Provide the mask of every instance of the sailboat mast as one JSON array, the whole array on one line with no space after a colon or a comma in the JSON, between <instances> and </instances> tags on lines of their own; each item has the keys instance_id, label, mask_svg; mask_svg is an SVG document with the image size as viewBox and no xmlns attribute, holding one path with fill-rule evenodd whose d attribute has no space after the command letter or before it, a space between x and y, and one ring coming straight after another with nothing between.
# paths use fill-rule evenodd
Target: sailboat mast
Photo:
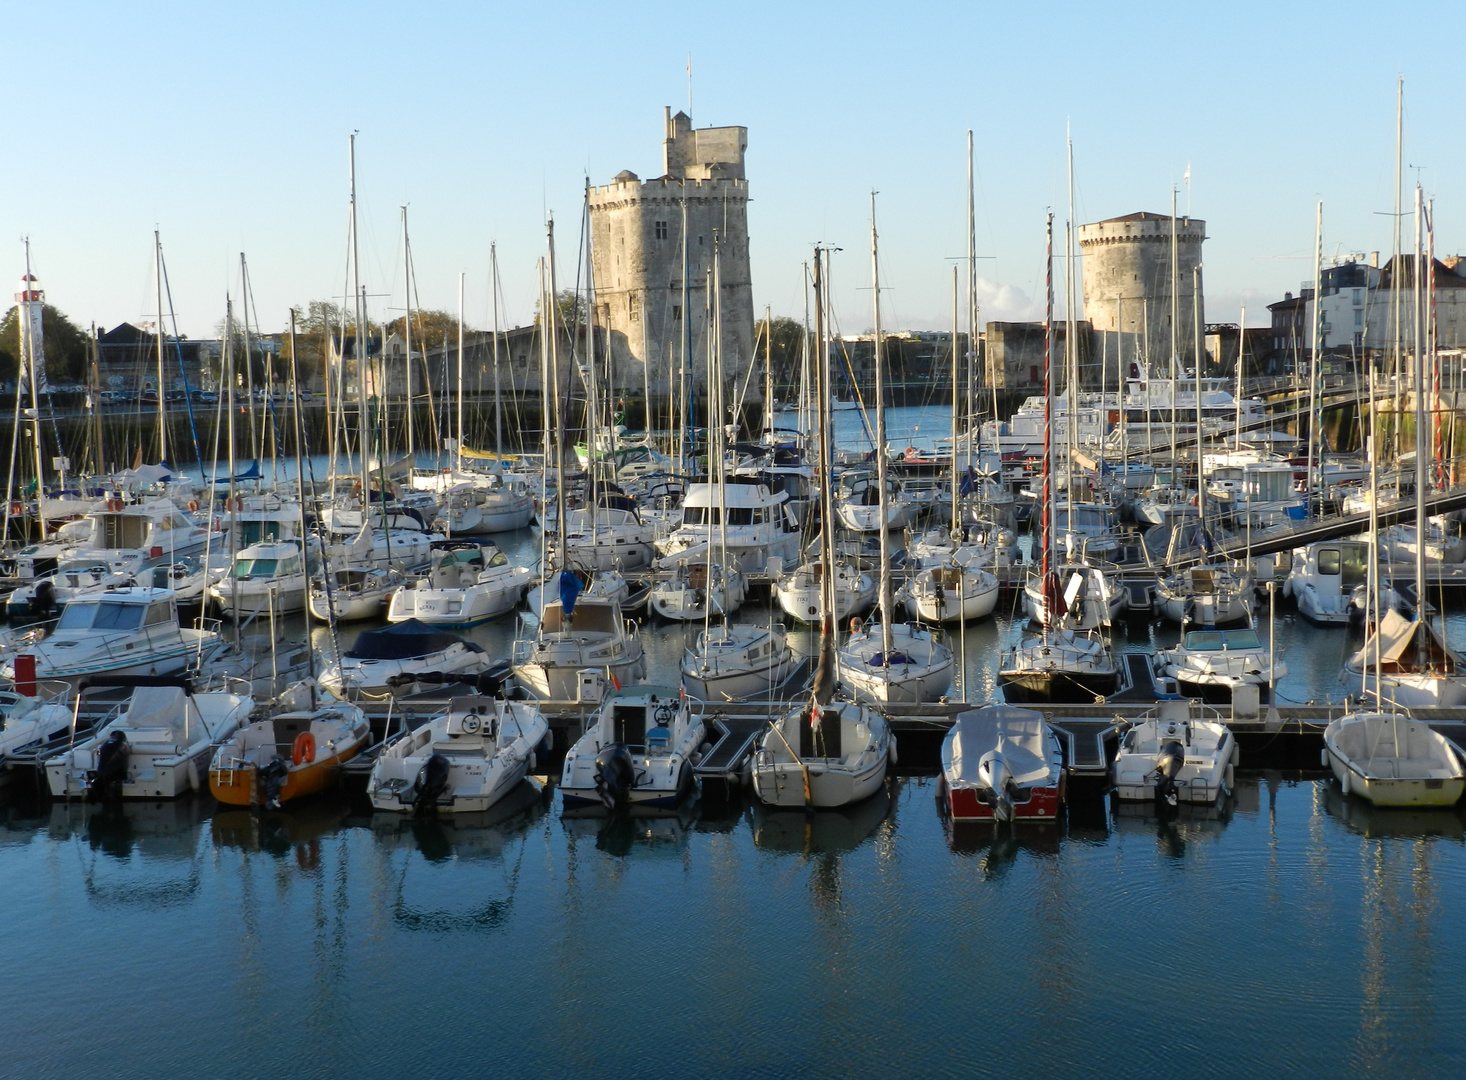
<instances>
[{"instance_id":1,"label":"sailboat mast","mask_svg":"<svg viewBox=\"0 0 1466 1080\"><path fill-rule=\"evenodd\" d=\"M229 545L228 552L232 574L240 529L237 515L236 488L237 467L235 441L236 437L235 420L235 359L233 347L233 326L232 299L226 296L226 332L224 342L224 366L226 374L226 409L228 417L227 429L228 451L227 458L229 474L227 504L230 511ZM237 583L231 585L230 593L231 607L231 618L236 644L239 639L239 591ZM217 513L217 507L211 507L211 513Z\"/></svg>"},{"instance_id":2,"label":"sailboat mast","mask_svg":"<svg viewBox=\"0 0 1466 1080\"><path fill-rule=\"evenodd\" d=\"M358 372L358 404L359 412L358 435L359 466L362 491L361 501L363 530L368 530L370 523L370 480L368 456L368 433L372 427L367 410L367 357L368 353L364 287L360 283L359 240L355 162L355 132L349 137L351 230L352 248L351 259L355 330L354 350Z\"/></svg>"},{"instance_id":3,"label":"sailboat mast","mask_svg":"<svg viewBox=\"0 0 1466 1080\"><path fill-rule=\"evenodd\" d=\"M557 524L558 546L562 562L562 569L569 569L571 561L566 546L567 527L566 512L567 492L564 465L562 417L560 401L560 385L558 361L558 342L554 232L553 217L547 222L547 258L548 290L542 327L548 344L550 392L550 398L553 405L553 437L557 492Z\"/></svg>"},{"instance_id":4,"label":"sailboat mast","mask_svg":"<svg viewBox=\"0 0 1466 1080\"><path fill-rule=\"evenodd\" d=\"M682 266L682 305L683 323L682 362L679 374L678 431L678 471L684 478L687 474L687 451L691 433L689 429L689 378L691 361L692 339L690 300L690 256L688 240L688 217L685 196L681 204Z\"/></svg>"},{"instance_id":5,"label":"sailboat mast","mask_svg":"<svg viewBox=\"0 0 1466 1080\"><path fill-rule=\"evenodd\" d=\"M1201 361L1204 347L1200 305L1196 300L1200 295L1200 266L1194 266L1193 271L1193 322L1196 383L1195 406L1196 428L1197 495L1198 522L1204 529L1205 517L1204 448L1202 436L1203 409L1201 391Z\"/></svg>"},{"instance_id":6,"label":"sailboat mast","mask_svg":"<svg viewBox=\"0 0 1466 1080\"><path fill-rule=\"evenodd\" d=\"M1415 249L1413 261L1413 375L1415 438L1416 529L1415 562L1415 592L1417 617L1423 621L1426 608L1425 563L1426 530L1427 526L1426 499L1427 460L1425 451L1424 354L1422 347L1422 315L1421 270L1423 243L1422 228L1422 191L1418 182L1415 189L1414 215L1415 219Z\"/></svg>"},{"instance_id":7,"label":"sailboat mast","mask_svg":"<svg viewBox=\"0 0 1466 1080\"><path fill-rule=\"evenodd\" d=\"M974 384L973 369L977 359L979 337L975 226L975 177L973 132L970 128L967 132L967 297L969 336L967 355L967 381L969 396L969 416L977 411L971 403L971 388ZM998 381L990 375L995 423L999 421ZM968 426L968 465L976 448L970 423Z\"/></svg>"},{"instance_id":8,"label":"sailboat mast","mask_svg":"<svg viewBox=\"0 0 1466 1080\"><path fill-rule=\"evenodd\" d=\"M491 243L491 275L490 280L493 335L493 369L495 400L495 444L497 469L502 476L503 470L502 421L502 399L500 387L499 347L500 341L498 298L498 274L496 248L496 243Z\"/></svg>"},{"instance_id":9,"label":"sailboat mast","mask_svg":"<svg viewBox=\"0 0 1466 1080\"><path fill-rule=\"evenodd\" d=\"M1066 397L1066 422L1068 461L1065 471L1066 483L1069 489L1066 493L1066 504L1072 502L1073 483L1071 474L1074 468L1079 441L1079 360L1077 346L1076 308L1074 300L1074 178L1072 138L1066 138L1068 186L1068 219L1066 223L1065 280L1066 300L1065 319Z\"/></svg>"},{"instance_id":10,"label":"sailboat mast","mask_svg":"<svg viewBox=\"0 0 1466 1080\"><path fill-rule=\"evenodd\" d=\"M157 344L159 428L160 464L165 463L167 456L167 440L164 380L165 372L164 342L163 337L164 331L161 247L158 230L155 230L155 284L157 295ZM39 437L37 439L38 494L41 485ZM32 387L33 405L36 389L33 371Z\"/></svg>"},{"instance_id":11,"label":"sailboat mast","mask_svg":"<svg viewBox=\"0 0 1466 1080\"><path fill-rule=\"evenodd\" d=\"M773 406L772 347L772 329L771 306L766 305L765 328L765 419L766 432L771 433L774 427Z\"/></svg>"},{"instance_id":12,"label":"sailboat mast","mask_svg":"<svg viewBox=\"0 0 1466 1080\"><path fill-rule=\"evenodd\" d=\"M457 378L456 415L455 468L462 470L462 451L464 435L463 414L463 400L465 391L464 376L464 316L465 294L465 274L460 271L458 299L457 352Z\"/></svg>"},{"instance_id":13,"label":"sailboat mast","mask_svg":"<svg viewBox=\"0 0 1466 1080\"><path fill-rule=\"evenodd\" d=\"M821 247L815 246L813 271L814 317L817 352L815 358L817 429L817 474L819 479L821 591L820 650L813 691L815 701L821 704L830 700L834 690L833 647L835 631L834 555L832 534L833 510L829 435L828 352L825 346L825 329L823 283L823 262L827 252Z\"/></svg>"},{"instance_id":14,"label":"sailboat mast","mask_svg":"<svg viewBox=\"0 0 1466 1080\"><path fill-rule=\"evenodd\" d=\"M1170 368L1170 424L1171 462L1173 469L1179 465L1178 454L1176 405L1176 395L1179 372L1179 269L1177 206L1177 191L1173 185L1170 221L1171 230L1170 241L1170 349L1171 353Z\"/></svg>"},{"instance_id":15,"label":"sailboat mast","mask_svg":"<svg viewBox=\"0 0 1466 1080\"><path fill-rule=\"evenodd\" d=\"M883 662L888 666L892 649L891 616L892 607L888 527L886 437L884 398L884 351L880 320L880 297L876 197L873 191L870 198L871 210L871 244L873 299L874 388L876 400L875 451L876 472L879 500L878 546L880 567L879 593L882 633Z\"/></svg>"},{"instance_id":16,"label":"sailboat mast","mask_svg":"<svg viewBox=\"0 0 1466 1080\"><path fill-rule=\"evenodd\" d=\"M404 308L405 379L406 423L407 447L410 468L415 455L415 440L413 410L412 375L412 346L411 323L412 298L411 291L411 264L407 217L407 206L400 206L403 237L404 273L404 287L405 291Z\"/></svg>"},{"instance_id":17,"label":"sailboat mast","mask_svg":"<svg viewBox=\"0 0 1466 1080\"><path fill-rule=\"evenodd\" d=\"M1052 433L1053 403L1052 348L1053 296L1053 213L1046 215L1046 241L1045 274L1046 304L1044 326L1044 436L1042 490L1041 550L1041 589L1047 617L1043 620L1044 632L1055 621L1055 615L1050 577L1052 570L1054 486L1052 480Z\"/></svg>"},{"instance_id":18,"label":"sailboat mast","mask_svg":"<svg viewBox=\"0 0 1466 1080\"><path fill-rule=\"evenodd\" d=\"M1323 284L1321 279L1322 267L1322 225L1323 203L1319 200L1316 211L1316 233L1314 267L1313 314L1311 329L1312 339L1309 374L1309 436L1305 493L1305 513L1310 516L1316 489L1318 451L1321 447L1321 418L1318 413L1317 402L1318 384L1322 352L1322 310Z\"/></svg>"},{"instance_id":19,"label":"sailboat mast","mask_svg":"<svg viewBox=\"0 0 1466 1080\"><path fill-rule=\"evenodd\" d=\"M952 288L952 346L951 351L952 373L951 457L952 527L954 543L961 519L957 457L959 394L958 325L958 277L957 268L954 264Z\"/></svg>"}]
</instances>

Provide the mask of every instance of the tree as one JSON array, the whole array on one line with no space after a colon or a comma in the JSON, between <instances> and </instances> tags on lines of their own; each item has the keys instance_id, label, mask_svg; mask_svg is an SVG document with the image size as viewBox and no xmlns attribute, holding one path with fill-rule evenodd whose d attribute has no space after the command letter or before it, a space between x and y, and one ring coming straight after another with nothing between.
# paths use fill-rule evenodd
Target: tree
<instances>
[{"instance_id":1,"label":"tree","mask_svg":"<svg viewBox=\"0 0 1466 1080\"><path fill-rule=\"evenodd\" d=\"M771 333L769 322L760 319L755 325L757 361L761 363L770 342L766 335L771 336L773 379L776 388L783 387L797 390L805 339L805 331L802 324L789 317L777 317L772 320Z\"/></svg>"},{"instance_id":2,"label":"tree","mask_svg":"<svg viewBox=\"0 0 1466 1080\"><path fill-rule=\"evenodd\" d=\"M89 350L89 333L75 325L68 317L49 304L42 304L44 365L48 382L83 382L86 373ZM18 307L12 306L0 322L0 378L17 379L21 355L20 338L20 321Z\"/></svg>"},{"instance_id":3,"label":"tree","mask_svg":"<svg viewBox=\"0 0 1466 1080\"><path fill-rule=\"evenodd\" d=\"M355 337L354 313L329 300L313 300L303 307L296 306L296 340L298 375L302 387L306 387L317 375L325 372L329 341L340 336ZM368 332L373 335L381 334L382 327L368 320ZM281 354L288 357L288 339Z\"/></svg>"},{"instance_id":4,"label":"tree","mask_svg":"<svg viewBox=\"0 0 1466 1080\"><path fill-rule=\"evenodd\" d=\"M567 288L559 291L556 298L556 316L560 325L568 329L583 322L585 313L584 300L576 290ZM540 301L537 301L534 323L537 327L540 322Z\"/></svg>"},{"instance_id":5,"label":"tree","mask_svg":"<svg viewBox=\"0 0 1466 1080\"><path fill-rule=\"evenodd\" d=\"M440 347L445 337L451 342L456 342L458 322L457 317L445 311L428 309L413 311L411 326L414 354L420 353L423 349ZM394 334L405 338L405 317L400 316L387 324L386 330L389 335ZM471 332L465 325L465 333Z\"/></svg>"}]
</instances>

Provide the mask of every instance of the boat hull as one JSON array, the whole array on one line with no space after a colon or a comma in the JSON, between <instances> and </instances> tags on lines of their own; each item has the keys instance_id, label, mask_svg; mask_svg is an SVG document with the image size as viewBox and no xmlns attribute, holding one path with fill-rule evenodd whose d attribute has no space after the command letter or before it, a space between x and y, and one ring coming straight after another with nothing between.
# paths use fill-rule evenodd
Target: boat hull
<instances>
[{"instance_id":1,"label":"boat hull","mask_svg":"<svg viewBox=\"0 0 1466 1080\"><path fill-rule=\"evenodd\" d=\"M975 787L948 785L944 779L945 801L948 816L953 823L976 822L992 823L997 820L994 807L984 800L981 790ZM1062 782L1053 785L1028 789L1029 795L1027 801L1013 803L1013 823L1050 822L1056 818L1062 801Z\"/></svg>"},{"instance_id":2,"label":"boat hull","mask_svg":"<svg viewBox=\"0 0 1466 1080\"><path fill-rule=\"evenodd\" d=\"M291 767L277 797L282 805L318 793L335 783L342 764L355 757L362 747L360 743L345 749L339 754L307 764ZM208 784L210 792L217 801L231 806L256 806L262 803L257 783L258 767L250 766L231 769L209 769Z\"/></svg>"}]
</instances>

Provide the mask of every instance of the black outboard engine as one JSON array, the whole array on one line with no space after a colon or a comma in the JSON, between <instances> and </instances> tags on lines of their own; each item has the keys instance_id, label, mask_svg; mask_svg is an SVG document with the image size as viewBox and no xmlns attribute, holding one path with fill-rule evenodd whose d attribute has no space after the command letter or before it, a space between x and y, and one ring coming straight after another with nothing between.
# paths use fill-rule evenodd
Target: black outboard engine
<instances>
[{"instance_id":1,"label":"black outboard engine","mask_svg":"<svg viewBox=\"0 0 1466 1080\"><path fill-rule=\"evenodd\" d=\"M113 790L125 782L130 749L125 733L121 731L114 731L100 746L97 753L97 767L93 775L89 789L89 796L105 800L116 795Z\"/></svg>"},{"instance_id":2,"label":"black outboard engine","mask_svg":"<svg viewBox=\"0 0 1466 1080\"><path fill-rule=\"evenodd\" d=\"M30 602L31 613L39 617L44 617L53 614L55 607L55 591L53 583L48 579L37 584Z\"/></svg>"},{"instance_id":3,"label":"black outboard engine","mask_svg":"<svg viewBox=\"0 0 1466 1080\"><path fill-rule=\"evenodd\" d=\"M264 766L258 770L257 778L258 792L261 803L265 808L276 810L281 809L280 794L288 775L288 766L282 757L275 756Z\"/></svg>"},{"instance_id":4,"label":"black outboard engine","mask_svg":"<svg viewBox=\"0 0 1466 1080\"><path fill-rule=\"evenodd\" d=\"M435 753L429 757L416 778L414 807L417 814L425 814L435 812L437 801L447 787L450 770L449 759L443 755Z\"/></svg>"},{"instance_id":5,"label":"black outboard engine","mask_svg":"<svg viewBox=\"0 0 1466 1080\"><path fill-rule=\"evenodd\" d=\"M624 744L616 743L602 749L595 758L596 774L596 789L608 809L614 809L623 804L635 782L634 768L629 750Z\"/></svg>"},{"instance_id":6,"label":"black outboard engine","mask_svg":"<svg viewBox=\"0 0 1466 1080\"><path fill-rule=\"evenodd\" d=\"M1156 759L1155 773L1157 778L1156 795L1157 802L1173 808L1178 804L1178 790L1176 778L1185 763L1185 749L1181 742L1176 740L1167 740L1162 743Z\"/></svg>"}]
</instances>

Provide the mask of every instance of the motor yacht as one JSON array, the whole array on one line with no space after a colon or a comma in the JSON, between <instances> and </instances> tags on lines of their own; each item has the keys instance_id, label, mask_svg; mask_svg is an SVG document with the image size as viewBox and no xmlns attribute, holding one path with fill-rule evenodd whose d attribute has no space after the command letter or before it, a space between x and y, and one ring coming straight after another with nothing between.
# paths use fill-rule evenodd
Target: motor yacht
<instances>
[{"instance_id":1,"label":"motor yacht","mask_svg":"<svg viewBox=\"0 0 1466 1080\"><path fill-rule=\"evenodd\" d=\"M386 616L391 623L415 619L430 625L468 627L499 616L513 609L522 601L535 575L527 568L512 565L502 551L491 540L458 539L433 541L432 567L426 576L393 593Z\"/></svg>"}]
</instances>

